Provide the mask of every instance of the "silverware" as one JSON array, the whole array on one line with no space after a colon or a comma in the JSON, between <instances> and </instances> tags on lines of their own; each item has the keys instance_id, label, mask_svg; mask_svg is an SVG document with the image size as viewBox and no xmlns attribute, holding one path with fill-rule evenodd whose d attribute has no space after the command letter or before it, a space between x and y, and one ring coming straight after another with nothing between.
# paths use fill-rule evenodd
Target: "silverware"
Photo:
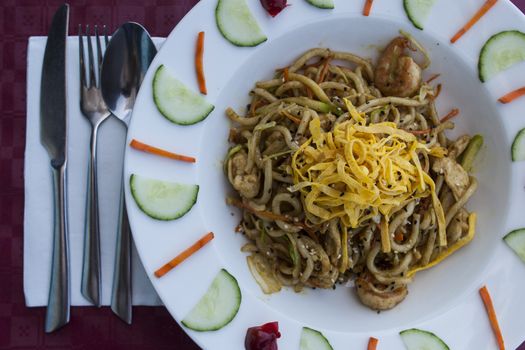
<instances>
[{"instance_id":1,"label":"silverware","mask_svg":"<svg viewBox=\"0 0 525 350\"><path fill-rule=\"evenodd\" d=\"M49 154L53 176L54 198L54 224L53 245L50 288L45 320L45 333L53 332L69 322L70 314L69 252L68 241L67 193L66 182L67 148L67 121L66 98L66 43L68 31L69 13L69 6L65 4L58 9L53 18L46 45L42 71L40 106L40 132L41 142Z\"/></svg>"},{"instance_id":2,"label":"silverware","mask_svg":"<svg viewBox=\"0 0 525 350\"><path fill-rule=\"evenodd\" d=\"M85 29L85 34L87 38L88 75L86 78L86 70L83 33L80 24L78 33L79 39L80 95L80 109L91 125L90 152L86 209L86 218L84 242L83 267L82 271L81 290L83 296L96 306L101 307L101 273L100 250L99 215L98 202L97 169L97 134L100 124L111 115L102 97L100 87L100 73L103 57L98 27L94 25L94 31L96 42L97 64L94 57L92 39L87 25ZM103 28L106 46L108 42L105 25Z\"/></svg>"},{"instance_id":3,"label":"silverware","mask_svg":"<svg viewBox=\"0 0 525 350\"><path fill-rule=\"evenodd\" d=\"M102 94L106 103L113 115L122 120L127 127L130 123L132 111L139 88L147 70L157 51L147 31L140 25L136 23L124 23L113 35L107 48L103 62L101 79ZM124 189L122 184L120 207L120 222L117 235L116 261L115 266L111 304L111 310L130 325L132 318L131 281L131 240L128 220L125 208Z\"/></svg>"}]
</instances>

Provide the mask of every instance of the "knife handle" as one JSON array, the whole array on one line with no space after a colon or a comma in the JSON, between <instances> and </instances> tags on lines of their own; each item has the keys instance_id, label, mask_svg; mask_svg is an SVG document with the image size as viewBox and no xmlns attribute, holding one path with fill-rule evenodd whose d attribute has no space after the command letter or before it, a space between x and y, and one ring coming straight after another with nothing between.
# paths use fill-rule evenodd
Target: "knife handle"
<instances>
[{"instance_id":1,"label":"knife handle","mask_svg":"<svg viewBox=\"0 0 525 350\"><path fill-rule=\"evenodd\" d=\"M49 294L45 320L45 332L48 333L55 331L68 323L70 318L70 295L69 272L69 254L68 231L67 209L66 176L66 161L61 166L52 166L53 172L54 198L54 225L51 276Z\"/></svg>"},{"instance_id":2,"label":"knife handle","mask_svg":"<svg viewBox=\"0 0 525 350\"><path fill-rule=\"evenodd\" d=\"M101 268L100 245L99 216L97 174L97 133L99 124L95 124L92 129L90 145L90 157L88 171L88 180L86 210L83 262L81 285L81 293L86 299L97 307L101 307L101 302L100 298L101 292Z\"/></svg>"},{"instance_id":3,"label":"knife handle","mask_svg":"<svg viewBox=\"0 0 525 350\"><path fill-rule=\"evenodd\" d=\"M116 252L112 291L111 306L113 312L126 323L131 324L132 320L132 307L131 284L131 241L130 228L125 204L124 187L124 181L121 188L120 210L119 217L120 220L117 232Z\"/></svg>"}]
</instances>

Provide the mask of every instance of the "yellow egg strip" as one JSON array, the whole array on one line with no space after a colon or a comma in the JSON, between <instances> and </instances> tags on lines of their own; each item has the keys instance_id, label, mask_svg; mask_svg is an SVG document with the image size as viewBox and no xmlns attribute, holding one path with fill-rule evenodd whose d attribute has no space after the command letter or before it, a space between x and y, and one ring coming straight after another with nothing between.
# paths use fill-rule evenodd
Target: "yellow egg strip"
<instances>
[{"instance_id":1,"label":"yellow egg strip","mask_svg":"<svg viewBox=\"0 0 525 350\"><path fill-rule=\"evenodd\" d=\"M416 272L424 270L434 266L438 264L450 255L456 251L461 248L472 240L475 234L476 218L476 213L471 213L468 218L468 226L469 226L467 235L457 241L447 249L439 254L435 259L428 264L423 266L420 266L410 269L407 274L407 278L411 278Z\"/></svg>"}]
</instances>

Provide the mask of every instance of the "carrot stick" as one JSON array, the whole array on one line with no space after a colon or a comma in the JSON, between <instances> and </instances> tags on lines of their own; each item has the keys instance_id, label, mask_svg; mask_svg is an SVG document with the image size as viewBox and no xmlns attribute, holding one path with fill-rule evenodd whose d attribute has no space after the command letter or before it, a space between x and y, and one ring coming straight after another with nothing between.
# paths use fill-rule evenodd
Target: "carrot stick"
<instances>
[{"instance_id":1,"label":"carrot stick","mask_svg":"<svg viewBox=\"0 0 525 350\"><path fill-rule=\"evenodd\" d=\"M525 95L525 87L521 87L523 88L520 88L510 92L498 99L498 101L504 104L505 104L509 103L518 98L524 95Z\"/></svg>"},{"instance_id":2,"label":"carrot stick","mask_svg":"<svg viewBox=\"0 0 525 350\"><path fill-rule=\"evenodd\" d=\"M505 350L505 347L501 331L498 322L492 300L486 285L479 289L479 293L482 299L489 318L490 323L497 340L498 345L500 350Z\"/></svg>"},{"instance_id":3,"label":"carrot stick","mask_svg":"<svg viewBox=\"0 0 525 350\"><path fill-rule=\"evenodd\" d=\"M372 7L373 1L374 0L366 0L363 11L363 15L365 16L369 16Z\"/></svg>"},{"instance_id":4,"label":"carrot stick","mask_svg":"<svg viewBox=\"0 0 525 350\"><path fill-rule=\"evenodd\" d=\"M281 112L283 115L294 123L298 125L302 122L301 121L299 118L297 118L287 111L286 110L282 110Z\"/></svg>"},{"instance_id":5,"label":"carrot stick","mask_svg":"<svg viewBox=\"0 0 525 350\"><path fill-rule=\"evenodd\" d=\"M370 336L367 348L367 350L376 350L378 342L378 339Z\"/></svg>"},{"instance_id":6,"label":"carrot stick","mask_svg":"<svg viewBox=\"0 0 525 350\"><path fill-rule=\"evenodd\" d=\"M440 120L441 125L442 124L453 118L459 114L459 109L455 108L454 108L445 116ZM411 133L414 135L424 135L430 133L435 128L426 128L428 129L416 130L404 130Z\"/></svg>"},{"instance_id":7,"label":"carrot stick","mask_svg":"<svg viewBox=\"0 0 525 350\"><path fill-rule=\"evenodd\" d=\"M497 0L487 0L471 19L451 38L450 43L454 43L466 33L470 28L476 24L478 20L482 17L496 4Z\"/></svg>"},{"instance_id":8,"label":"carrot stick","mask_svg":"<svg viewBox=\"0 0 525 350\"><path fill-rule=\"evenodd\" d=\"M289 222L291 221L290 219L282 215L280 215L267 211L259 211L247 205L236 199L232 198L227 198L227 203L231 205L235 206L239 208L244 209L251 213L267 219L274 220Z\"/></svg>"},{"instance_id":9,"label":"carrot stick","mask_svg":"<svg viewBox=\"0 0 525 350\"><path fill-rule=\"evenodd\" d=\"M325 78L328 71L329 65L329 63L331 59L330 57L327 57L324 61L319 78L317 82L318 84L324 81Z\"/></svg>"},{"instance_id":10,"label":"carrot stick","mask_svg":"<svg viewBox=\"0 0 525 350\"><path fill-rule=\"evenodd\" d=\"M178 154L174 153L152 146L143 143L134 139L130 142L130 146L135 149L148 153L153 154L167 158L182 161L191 163L195 163L196 159L193 157Z\"/></svg>"},{"instance_id":11,"label":"carrot stick","mask_svg":"<svg viewBox=\"0 0 525 350\"><path fill-rule=\"evenodd\" d=\"M288 67L287 67L283 69L283 78L285 82L288 82L289 80L289 71Z\"/></svg>"},{"instance_id":12,"label":"carrot stick","mask_svg":"<svg viewBox=\"0 0 525 350\"><path fill-rule=\"evenodd\" d=\"M378 339L374 337L370 337L369 340L367 348L367 350L376 350L378 342Z\"/></svg>"},{"instance_id":13,"label":"carrot stick","mask_svg":"<svg viewBox=\"0 0 525 350\"><path fill-rule=\"evenodd\" d=\"M282 215L276 214L272 212L268 211L259 211L237 199L229 197L227 197L227 204L232 205L241 209L244 209L251 213L263 218L271 220L276 220L286 222L300 227L304 229L311 237L315 237L315 233L313 232L311 227L307 226L304 222L295 222L292 218ZM317 240L317 237L312 239Z\"/></svg>"},{"instance_id":14,"label":"carrot stick","mask_svg":"<svg viewBox=\"0 0 525 350\"><path fill-rule=\"evenodd\" d=\"M430 99L435 100L439 97L439 96L441 92L442 88L442 85L440 84L439 83L436 87L436 92L435 96L434 96Z\"/></svg>"},{"instance_id":15,"label":"carrot stick","mask_svg":"<svg viewBox=\"0 0 525 350\"><path fill-rule=\"evenodd\" d=\"M417 130L405 130L415 135L422 135L430 133L433 129L431 128L427 128L429 129Z\"/></svg>"},{"instance_id":16,"label":"carrot stick","mask_svg":"<svg viewBox=\"0 0 525 350\"><path fill-rule=\"evenodd\" d=\"M403 241L404 237L404 235L401 231L397 231L395 234L394 239L398 243Z\"/></svg>"},{"instance_id":17,"label":"carrot stick","mask_svg":"<svg viewBox=\"0 0 525 350\"><path fill-rule=\"evenodd\" d=\"M304 68L303 69L305 70L312 67L318 68L317 67L321 66L321 64L322 64L324 60L322 59L317 60L316 62L309 64L304 65Z\"/></svg>"},{"instance_id":18,"label":"carrot stick","mask_svg":"<svg viewBox=\"0 0 525 350\"><path fill-rule=\"evenodd\" d=\"M459 114L459 109L455 108L454 108L445 116L440 120L440 123L443 123L453 118Z\"/></svg>"},{"instance_id":19,"label":"carrot stick","mask_svg":"<svg viewBox=\"0 0 525 350\"><path fill-rule=\"evenodd\" d=\"M313 94L311 90L307 87L306 88L307 96L310 100L311 99L313 98Z\"/></svg>"},{"instance_id":20,"label":"carrot stick","mask_svg":"<svg viewBox=\"0 0 525 350\"><path fill-rule=\"evenodd\" d=\"M205 78L203 65L204 43L204 39L205 33L202 31L198 33L195 57L195 63L196 71L199 87L200 92L205 95L207 94L207 91Z\"/></svg>"},{"instance_id":21,"label":"carrot stick","mask_svg":"<svg viewBox=\"0 0 525 350\"><path fill-rule=\"evenodd\" d=\"M441 75L439 74L435 74L431 76L426 82L427 83L429 83L436 79Z\"/></svg>"},{"instance_id":22,"label":"carrot stick","mask_svg":"<svg viewBox=\"0 0 525 350\"><path fill-rule=\"evenodd\" d=\"M199 250L210 241L214 238L213 232L209 232L192 245L186 249L170 261L154 272L154 275L158 278L162 277L171 270L177 266L189 257Z\"/></svg>"},{"instance_id":23,"label":"carrot stick","mask_svg":"<svg viewBox=\"0 0 525 350\"><path fill-rule=\"evenodd\" d=\"M442 124L453 118L459 114L459 109L455 108L454 108L445 116L440 120L441 125ZM411 133L414 135L424 135L430 133L435 128L426 128L428 129L416 130L404 130Z\"/></svg>"}]
</instances>

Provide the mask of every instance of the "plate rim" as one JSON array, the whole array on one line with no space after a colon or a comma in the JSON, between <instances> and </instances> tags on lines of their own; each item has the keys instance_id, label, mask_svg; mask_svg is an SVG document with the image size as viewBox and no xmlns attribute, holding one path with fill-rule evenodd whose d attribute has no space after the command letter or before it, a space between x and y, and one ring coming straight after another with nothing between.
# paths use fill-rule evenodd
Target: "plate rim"
<instances>
[{"instance_id":1,"label":"plate rim","mask_svg":"<svg viewBox=\"0 0 525 350\"><path fill-rule=\"evenodd\" d=\"M190 21L191 17L195 16L198 12L207 7L213 7L212 0L206 1L201 1L194 6L181 20L177 26L173 29L165 41L167 42L173 39L178 33L177 29L186 25L186 22ZM523 21L525 17L521 11L509 0L506 0L502 2L509 8L513 11L517 11ZM181 327L199 346L203 346L200 341L198 336L194 336L195 334L187 329L181 325ZM128 163L130 150L127 146L125 153L125 173L129 175L129 165ZM131 204L132 198L129 192L129 187L126 190L126 204L129 211L129 207ZM511 182L514 183L516 182L517 172L514 165L510 176L512 177ZM161 294L158 287L154 281L154 277L148 272L148 276L152 282L152 283L157 293ZM461 59L465 60L465 63L469 61L463 56L463 52L460 50ZM143 260L141 249L137 246L141 260ZM498 111L499 117L503 117L504 112ZM343 15L343 12L334 12L334 15ZM132 137L132 133L128 133L128 142ZM435 36L435 32L429 31L430 36ZM275 38L279 37L286 33L279 33ZM173 312L172 312L167 305L169 312L173 317ZM297 26L293 26L288 29L292 30ZM488 93L490 96L494 96L489 90ZM269 37L269 41L274 39L273 37ZM130 216L130 224L133 219ZM495 258L496 254L495 252L492 257ZM180 320L176 320L177 321L180 325ZM485 84L485 89L488 89L486 85ZM305 25L305 23L297 25ZM135 119L135 115L131 122ZM398 20L400 18L394 17ZM338 333L336 332L329 332L332 333ZM379 6L379 4L373 4ZM251 6L253 10L254 6ZM248 55L249 58L252 55ZM336 5L337 7L337 0Z\"/></svg>"}]
</instances>

